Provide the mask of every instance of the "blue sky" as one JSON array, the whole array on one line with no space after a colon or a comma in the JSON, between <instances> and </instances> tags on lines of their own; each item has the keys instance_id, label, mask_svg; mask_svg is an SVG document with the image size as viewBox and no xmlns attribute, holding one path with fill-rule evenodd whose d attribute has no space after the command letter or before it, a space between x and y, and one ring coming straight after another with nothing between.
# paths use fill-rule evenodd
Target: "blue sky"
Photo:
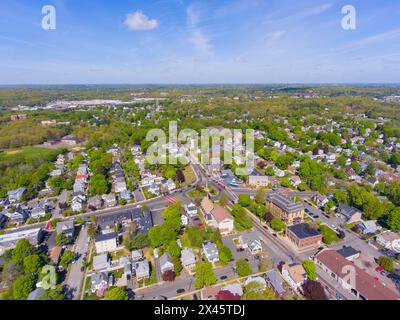
<instances>
[{"instance_id":1,"label":"blue sky","mask_svg":"<svg viewBox=\"0 0 400 320\"><path fill-rule=\"evenodd\" d=\"M204 0L200 1L178 0L106 0L8 0L0 2L0 84L18 84L127 83L131 84L160 83L307 83L400 82L400 0L298 0ZM41 11L44 5L53 5L56 9L56 30L42 30L41 23L43 15ZM356 30L344 30L341 26L343 5L353 5L356 9Z\"/></svg>"}]
</instances>

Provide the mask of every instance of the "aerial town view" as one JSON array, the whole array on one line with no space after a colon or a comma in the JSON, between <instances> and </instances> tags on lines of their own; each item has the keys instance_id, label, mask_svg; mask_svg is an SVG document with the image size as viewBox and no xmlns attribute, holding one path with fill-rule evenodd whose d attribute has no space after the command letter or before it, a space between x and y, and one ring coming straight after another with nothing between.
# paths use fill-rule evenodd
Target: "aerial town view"
<instances>
[{"instance_id":1,"label":"aerial town view","mask_svg":"<svg viewBox=\"0 0 400 320\"><path fill-rule=\"evenodd\" d=\"M131 1L15 1L0 2L0 301L17 300L107 300L152 301L164 306L155 313L175 312L180 318L190 314L191 309L168 310L168 302L199 304L226 301L239 304L249 300L319 300L400 300L400 1L301 1L249 0L193 1L189 0ZM212 315L224 314L220 310L207 310ZM223 312L246 312L232 308Z\"/></svg>"}]
</instances>

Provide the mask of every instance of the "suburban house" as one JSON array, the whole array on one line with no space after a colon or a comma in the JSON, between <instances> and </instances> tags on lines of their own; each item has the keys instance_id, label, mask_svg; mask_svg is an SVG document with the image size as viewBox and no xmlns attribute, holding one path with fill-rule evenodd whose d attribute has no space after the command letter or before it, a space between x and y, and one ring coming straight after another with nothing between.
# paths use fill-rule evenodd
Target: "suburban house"
<instances>
[{"instance_id":1,"label":"suburban house","mask_svg":"<svg viewBox=\"0 0 400 320\"><path fill-rule=\"evenodd\" d=\"M46 213L45 206L40 204L37 204L33 209L32 207L31 213L31 217L35 219L39 219L45 217Z\"/></svg>"},{"instance_id":2,"label":"suburban house","mask_svg":"<svg viewBox=\"0 0 400 320\"><path fill-rule=\"evenodd\" d=\"M324 196L319 193L316 193L312 198L316 205L320 207L324 207L329 201L327 197Z\"/></svg>"},{"instance_id":3,"label":"suburban house","mask_svg":"<svg viewBox=\"0 0 400 320\"><path fill-rule=\"evenodd\" d=\"M201 210L204 216L207 225L216 228L220 230L221 234L227 234L234 230L234 218L229 214L227 210L220 206L213 203L208 197L204 197L201 203Z\"/></svg>"},{"instance_id":4,"label":"suburban house","mask_svg":"<svg viewBox=\"0 0 400 320\"><path fill-rule=\"evenodd\" d=\"M263 277L259 276L249 276L243 283L244 286L247 286L249 283L254 282L258 282L263 288L267 287L267 283L265 279Z\"/></svg>"},{"instance_id":5,"label":"suburban house","mask_svg":"<svg viewBox=\"0 0 400 320\"><path fill-rule=\"evenodd\" d=\"M8 220L8 217L2 213L0 213L0 229L3 229L5 226Z\"/></svg>"},{"instance_id":6,"label":"suburban house","mask_svg":"<svg viewBox=\"0 0 400 320\"><path fill-rule=\"evenodd\" d=\"M353 207L348 206L343 204L340 204L337 210L337 213L343 217L347 224L348 223L349 224L361 221L361 218L363 214L361 211Z\"/></svg>"},{"instance_id":7,"label":"suburban house","mask_svg":"<svg viewBox=\"0 0 400 320\"><path fill-rule=\"evenodd\" d=\"M207 287L203 289L202 289L200 294L201 300L216 300L218 293L221 291L221 287L219 286L214 286L212 287Z\"/></svg>"},{"instance_id":8,"label":"suburban house","mask_svg":"<svg viewBox=\"0 0 400 320\"><path fill-rule=\"evenodd\" d=\"M361 252L357 250L350 246L342 246L344 247L336 251L338 253L344 257L346 259L350 261L353 261L359 258Z\"/></svg>"},{"instance_id":9,"label":"suburban house","mask_svg":"<svg viewBox=\"0 0 400 320\"><path fill-rule=\"evenodd\" d=\"M291 184L295 187L296 187L302 183L300 182L302 182L300 177L298 176L292 176L290 180Z\"/></svg>"},{"instance_id":10,"label":"suburban house","mask_svg":"<svg viewBox=\"0 0 400 320\"><path fill-rule=\"evenodd\" d=\"M48 256L51 262L53 262L56 266L59 262L59 260L61 256L62 251L63 251L62 247L58 246L54 246L48 250Z\"/></svg>"},{"instance_id":11,"label":"suburban house","mask_svg":"<svg viewBox=\"0 0 400 320\"><path fill-rule=\"evenodd\" d=\"M307 223L302 223L287 227L286 234L289 240L296 245L299 250L311 249L320 246L322 241L322 234L317 230L313 228Z\"/></svg>"},{"instance_id":12,"label":"suburban house","mask_svg":"<svg viewBox=\"0 0 400 320\"><path fill-rule=\"evenodd\" d=\"M184 248L181 252L181 259L182 265L187 271L191 272L195 267L196 261L196 257L192 249L188 248Z\"/></svg>"},{"instance_id":13,"label":"suburban house","mask_svg":"<svg viewBox=\"0 0 400 320\"><path fill-rule=\"evenodd\" d=\"M333 249L324 249L314 256L314 260L316 264L332 278L338 282L342 287L352 293L356 298L364 300L400 300L400 295L381 283L381 281L377 281L374 276L369 274L344 257ZM355 277L354 281L348 281L349 270L354 270L353 273Z\"/></svg>"},{"instance_id":14,"label":"suburban house","mask_svg":"<svg viewBox=\"0 0 400 320\"><path fill-rule=\"evenodd\" d=\"M286 291L284 287L284 281L277 271L273 270L271 270L265 273L265 277L266 281L268 287L274 290L275 294L279 297L283 297Z\"/></svg>"},{"instance_id":15,"label":"suburban house","mask_svg":"<svg viewBox=\"0 0 400 320\"><path fill-rule=\"evenodd\" d=\"M138 231L138 232L143 233L148 233L151 227L153 227L153 220L152 215L150 209L142 207L136 207L131 211L131 215L133 223L135 224Z\"/></svg>"},{"instance_id":16,"label":"suburban house","mask_svg":"<svg viewBox=\"0 0 400 320\"><path fill-rule=\"evenodd\" d=\"M97 293L95 294L99 297L103 297L108 288L109 284L109 277L107 272L96 272L98 273L94 273L91 277L91 289L92 293Z\"/></svg>"},{"instance_id":17,"label":"suburban house","mask_svg":"<svg viewBox=\"0 0 400 320\"><path fill-rule=\"evenodd\" d=\"M203 242L202 249L203 247L203 252L208 260L209 262L214 263L219 262L219 255L218 250L216 244L215 244L210 241L205 241L207 242Z\"/></svg>"},{"instance_id":18,"label":"suburban house","mask_svg":"<svg viewBox=\"0 0 400 320\"><path fill-rule=\"evenodd\" d=\"M105 194L107 195L103 195L102 198L104 202L105 207L113 207L117 205L117 203L116 198L114 194Z\"/></svg>"},{"instance_id":19,"label":"suburban house","mask_svg":"<svg viewBox=\"0 0 400 320\"><path fill-rule=\"evenodd\" d=\"M63 233L70 239L72 239L74 236L74 222L73 220L71 221L61 221L56 224L56 228L57 234Z\"/></svg>"},{"instance_id":20,"label":"suburban house","mask_svg":"<svg viewBox=\"0 0 400 320\"><path fill-rule=\"evenodd\" d=\"M100 196L96 195L94 196L89 198L87 202L87 206L89 210L93 210L94 211L100 209L101 209L102 205L102 200Z\"/></svg>"},{"instance_id":21,"label":"suburban house","mask_svg":"<svg viewBox=\"0 0 400 320\"><path fill-rule=\"evenodd\" d=\"M187 213L188 216L192 218L193 217L199 216L198 215L197 208L195 204L191 203L187 205L185 205L185 209Z\"/></svg>"},{"instance_id":22,"label":"suburban house","mask_svg":"<svg viewBox=\"0 0 400 320\"><path fill-rule=\"evenodd\" d=\"M295 224L301 223L304 218L304 207L302 204L292 200L283 194L278 192L275 192L267 196L267 208L272 215L279 218L289 226Z\"/></svg>"},{"instance_id":23,"label":"suburban house","mask_svg":"<svg viewBox=\"0 0 400 320\"><path fill-rule=\"evenodd\" d=\"M7 213L6 214L11 223L15 224L19 224L17 225L24 223L28 218L30 214L29 210L18 207L17 209L11 212Z\"/></svg>"},{"instance_id":24,"label":"suburban house","mask_svg":"<svg viewBox=\"0 0 400 320\"><path fill-rule=\"evenodd\" d=\"M370 221L362 221L358 226L364 235L369 234L373 234L377 232L383 228L377 224L376 221L368 220Z\"/></svg>"},{"instance_id":25,"label":"suburban house","mask_svg":"<svg viewBox=\"0 0 400 320\"><path fill-rule=\"evenodd\" d=\"M26 191L26 188L22 187L17 189L8 191L7 194L9 201L12 205L12 203L16 203L20 201L23 195Z\"/></svg>"},{"instance_id":26,"label":"suburban house","mask_svg":"<svg viewBox=\"0 0 400 320\"><path fill-rule=\"evenodd\" d=\"M106 270L111 266L111 262L109 261L108 254L106 253L104 253L93 257L93 270L95 271Z\"/></svg>"},{"instance_id":27,"label":"suburban house","mask_svg":"<svg viewBox=\"0 0 400 320\"><path fill-rule=\"evenodd\" d=\"M134 262L141 261L143 258L143 251L141 250L134 250L133 252L132 250L131 256L132 262Z\"/></svg>"},{"instance_id":28,"label":"suburban house","mask_svg":"<svg viewBox=\"0 0 400 320\"><path fill-rule=\"evenodd\" d=\"M95 245L97 254L105 253L107 252L111 252L117 250L118 244L118 239L117 241L118 236L116 233L113 232L109 233L100 235L95 238Z\"/></svg>"},{"instance_id":29,"label":"suburban house","mask_svg":"<svg viewBox=\"0 0 400 320\"><path fill-rule=\"evenodd\" d=\"M252 255L260 254L262 251L262 245L260 240L255 234L251 233L247 233L239 236L239 243L240 247L244 249L248 249Z\"/></svg>"},{"instance_id":30,"label":"suburban house","mask_svg":"<svg viewBox=\"0 0 400 320\"><path fill-rule=\"evenodd\" d=\"M71 205L71 207L74 212L79 212L83 210L84 200L84 199L78 196L74 196Z\"/></svg>"},{"instance_id":31,"label":"suburban house","mask_svg":"<svg viewBox=\"0 0 400 320\"><path fill-rule=\"evenodd\" d=\"M150 276L150 271L149 262L146 260L142 260L144 261L139 261L135 263L133 268L135 271L135 273L137 280L146 279L148 279Z\"/></svg>"},{"instance_id":32,"label":"suburban house","mask_svg":"<svg viewBox=\"0 0 400 320\"><path fill-rule=\"evenodd\" d=\"M400 253L400 237L397 233L390 231L386 231L384 232L383 232L377 236L376 237L376 242L381 246L385 248L393 251L397 253Z\"/></svg>"},{"instance_id":33,"label":"suburban house","mask_svg":"<svg viewBox=\"0 0 400 320\"><path fill-rule=\"evenodd\" d=\"M282 266L282 272L281 272L284 279L289 283L290 287L294 290L298 290L302 285L306 279L306 272L303 267L303 266L299 264L287 265L289 264L285 264L283 265Z\"/></svg>"},{"instance_id":34,"label":"suburban house","mask_svg":"<svg viewBox=\"0 0 400 320\"><path fill-rule=\"evenodd\" d=\"M164 273L168 271L174 271L174 266L172 262L172 259L169 253L167 252L165 252L159 259L161 273Z\"/></svg>"}]
</instances>

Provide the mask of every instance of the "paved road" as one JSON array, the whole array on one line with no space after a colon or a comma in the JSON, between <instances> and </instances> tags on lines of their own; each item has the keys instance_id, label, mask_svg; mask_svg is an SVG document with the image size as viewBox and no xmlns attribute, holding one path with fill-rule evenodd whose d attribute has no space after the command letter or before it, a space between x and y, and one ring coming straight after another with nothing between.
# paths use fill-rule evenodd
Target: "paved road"
<instances>
[{"instance_id":1,"label":"paved road","mask_svg":"<svg viewBox=\"0 0 400 320\"><path fill-rule=\"evenodd\" d=\"M84 274L81 270L84 255L87 253L88 248L88 244L87 239L88 239L87 228L82 228L74 246L74 251L79 258L74 264L71 264L70 269L68 273L66 281L66 285L68 292L68 299L73 300L78 300Z\"/></svg>"}]
</instances>

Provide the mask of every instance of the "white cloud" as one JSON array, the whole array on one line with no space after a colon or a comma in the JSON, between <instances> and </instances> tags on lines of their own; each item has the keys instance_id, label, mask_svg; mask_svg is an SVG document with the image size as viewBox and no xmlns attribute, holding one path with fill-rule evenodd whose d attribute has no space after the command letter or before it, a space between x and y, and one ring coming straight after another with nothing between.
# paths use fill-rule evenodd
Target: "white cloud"
<instances>
[{"instance_id":1,"label":"white cloud","mask_svg":"<svg viewBox=\"0 0 400 320\"><path fill-rule=\"evenodd\" d=\"M124 22L124 25L129 29L127 30L136 31L141 31L152 30L158 27L158 21L155 19L150 19L144 14L140 11L137 11L130 14L128 14Z\"/></svg>"},{"instance_id":2,"label":"white cloud","mask_svg":"<svg viewBox=\"0 0 400 320\"><path fill-rule=\"evenodd\" d=\"M209 37L206 36L201 30L197 29L193 30L193 31L189 40L196 48L198 50L204 53L211 53L212 49L212 45L211 45Z\"/></svg>"},{"instance_id":3,"label":"white cloud","mask_svg":"<svg viewBox=\"0 0 400 320\"><path fill-rule=\"evenodd\" d=\"M400 29L395 29L397 30L394 30L382 33L368 37L365 38L354 42L347 46L348 47L355 47L371 45L384 42L397 40L400 39Z\"/></svg>"},{"instance_id":4,"label":"white cloud","mask_svg":"<svg viewBox=\"0 0 400 320\"><path fill-rule=\"evenodd\" d=\"M199 24L203 15L203 9L200 3L195 3L188 7L186 12L187 18L187 23L190 33L189 41L193 44L198 51L208 54L212 53L213 46L212 46L210 37L199 27Z\"/></svg>"},{"instance_id":5,"label":"white cloud","mask_svg":"<svg viewBox=\"0 0 400 320\"><path fill-rule=\"evenodd\" d=\"M272 40L276 40L280 39L285 36L287 32L284 30L278 30L280 31L276 31L268 33L265 36L265 38Z\"/></svg>"}]
</instances>

